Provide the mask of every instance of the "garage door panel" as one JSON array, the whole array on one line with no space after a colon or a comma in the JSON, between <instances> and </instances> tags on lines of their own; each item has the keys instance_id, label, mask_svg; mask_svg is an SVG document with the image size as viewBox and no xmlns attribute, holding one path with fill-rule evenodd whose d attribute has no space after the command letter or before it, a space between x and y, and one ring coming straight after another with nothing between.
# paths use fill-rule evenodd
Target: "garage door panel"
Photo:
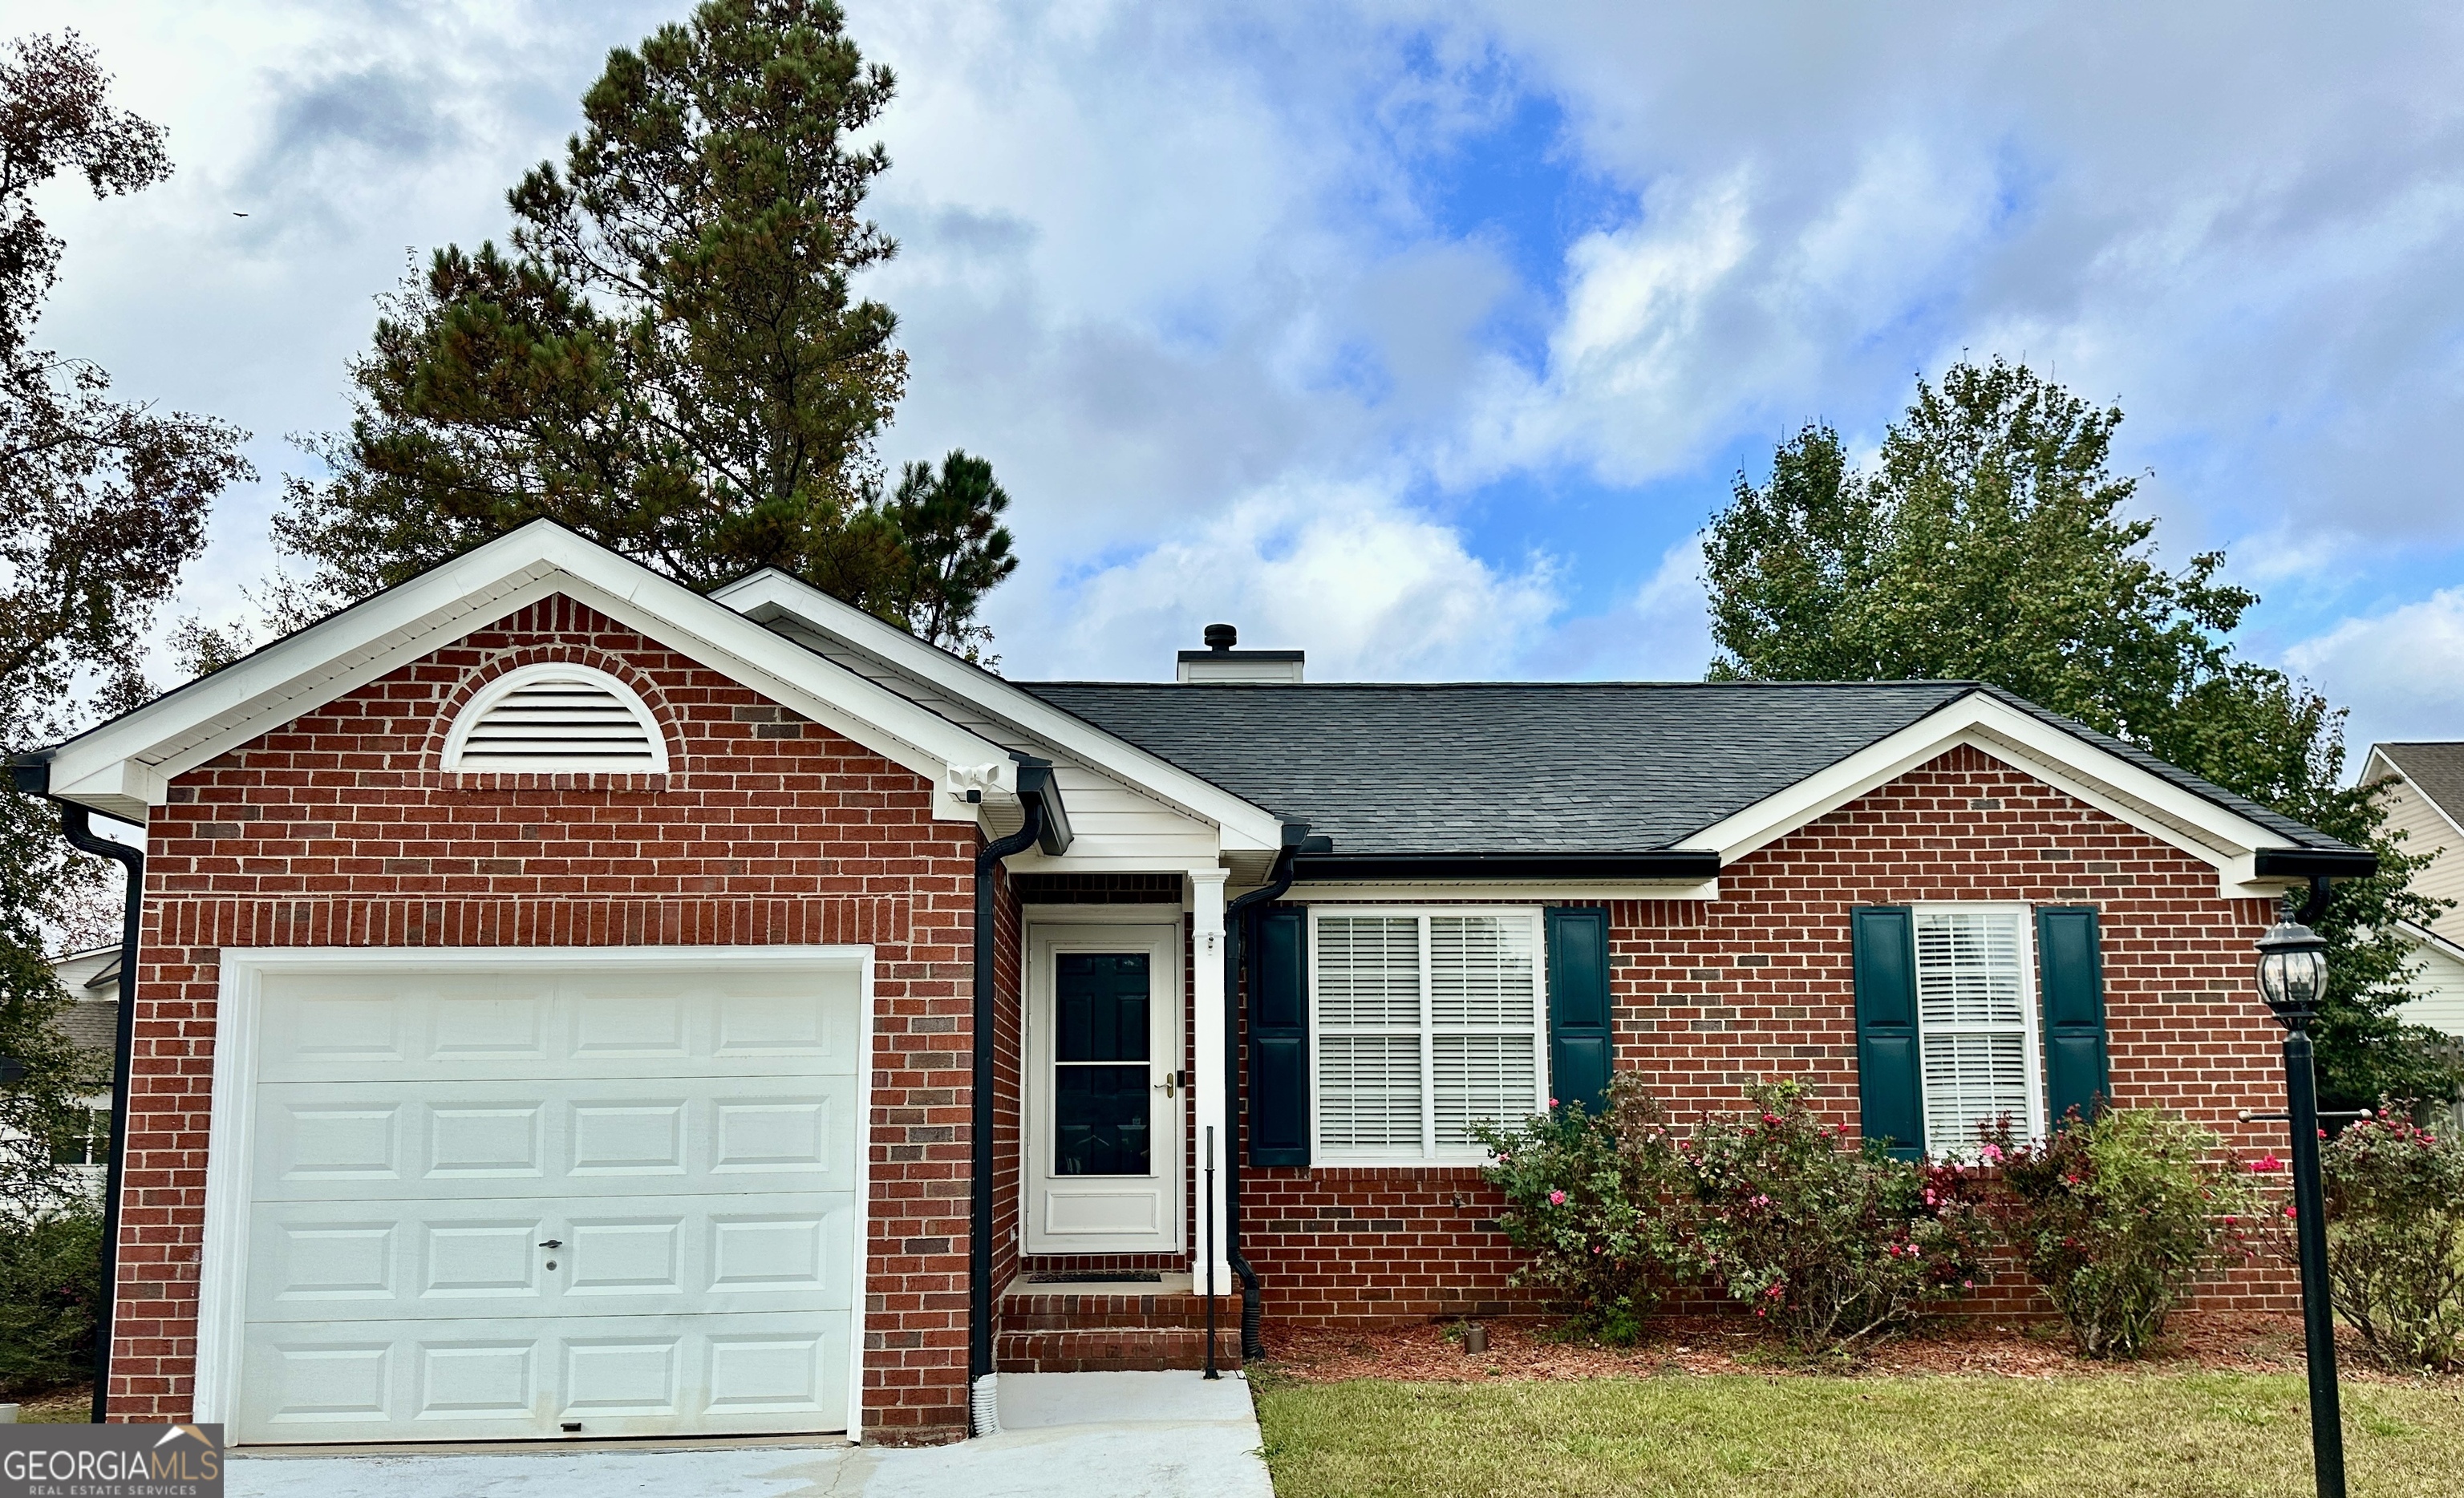
<instances>
[{"instance_id":1,"label":"garage door panel","mask_svg":"<svg viewBox=\"0 0 2464 1498\"><path fill-rule=\"evenodd\" d=\"M857 972L711 963L670 954L620 967L265 972L253 1112L247 1305L235 1425L242 1442L553 1438L567 1421L606 1436L845 1429L859 1242L856 1186L862 1098Z\"/></svg>"},{"instance_id":2,"label":"garage door panel","mask_svg":"<svg viewBox=\"0 0 2464 1498\"><path fill-rule=\"evenodd\" d=\"M253 1320L278 1321L369 1317L486 1318L506 1316L681 1313L700 1305L726 1311L757 1306L798 1312L850 1309L855 1285L855 1207L847 1196L768 1194L620 1199L586 1211L525 1210L541 1204L495 1201L404 1204L413 1215L372 1219L366 1203L259 1203L254 1213L250 1295Z\"/></svg>"},{"instance_id":3,"label":"garage door panel","mask_svg":"<svg viewBox=\"0 0 2464 1498\"><path fill-rule=\"evenodd\" d=\"M859 979L853 971L689 969L654 966L640 972L597 966L573 973L273 972L264 979L259 1081L466 1080L567 1076L579 1072L604 1077L693 1074L736 1076L851 1074L855 1069Z\"/></svg>"},{"instance_id":4,"label":"garage door panel","mask_svg":"<svg viewBox=\"0 0 2464 1498\"><path fill-rule=\"evenodd\" d=\"M682 1429L717 1434L841 1428L847 1406L851 1317L844 1311L784 1318L765 1313L613 1317L508 1323L477 1335L461 1327L416 1321L365 1321L344 1328L315 1324L251 1327L246 1354L253 1376L241 1390L240 1428L257 1441L485 1440L560 1433L566 1421L579 1421L584 1438L673 1434Z\"/></svg>"},{"instance_id":5,"label":"garage door panel","mask_svg":"<svg viewBox=\"0 0 2464 1498\"><path fill-rule=\"evenodd\" d=\"M730 1189L830 1193L853 1191L859 1083L852 1075L806 1079L787 1088L781 1079L670 1078L492 1083L283 1083L260 1087L255 1164L256 1196L275 1200L564 1199L669 1194L701 1179L726 1179Z\"/></svg>"}]
</instances>

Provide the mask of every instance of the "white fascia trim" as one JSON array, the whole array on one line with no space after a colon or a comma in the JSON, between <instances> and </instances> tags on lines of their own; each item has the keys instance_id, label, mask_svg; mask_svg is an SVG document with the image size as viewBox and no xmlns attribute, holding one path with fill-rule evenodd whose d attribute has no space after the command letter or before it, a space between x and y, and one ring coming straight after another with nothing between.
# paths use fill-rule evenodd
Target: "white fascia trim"
<instances>
[{"instance_id":1,"label":"white fascia trim","mask_svg":"<svg viewBox=\"0 0 2464 1498\"><path fill-rule=\"evenodd\" d=\"M1727 865L1956 747L1971 745L2217 868L2225 897L2264 895L2287 881L2255 881L2253 868L2256 849L2283 846L2283 837L1982 692L1969 694L1805 780L1693 835L1677 846L1683 850L1714 851Z\"/></svg>"},{"instance_id":2,"label":"white fascia trim","mask_svg":"<svg viewBox=\"0 0 2464 1498\"><path fill-rule=\"evenodd\" d=\"M1014 770L1007 750L780 637L742 615L547 521L538 521L266 649L204 679L64 744L52 760L53 793L142 824L149 806L162 804L169 779L378 677L486 622L555 593L568 596L903 765L935 784L934 814L940 820L975 821L980 808L944 791L962 777L997 795L1015 795Z\"/></svg>"},{"instance_id":3,"label":"white fascia trim","mask_svg":"<svg viewBox=\"0 0 2464 1498\"><path fill-rule=\"evenodd\" d=\"M2401 934L2420 946L2429 947L2459 962L2464 964L2464 946L2410 920L2398 920L2395 924Z\"/></svg>"},{"instance_id":4,"label":"white fascia trim","mask_svg":"<svg viewBox=\"0 0 2464 1498\"><path fill-rule=\"evenodd\" d=\"M1430 901L1529 904L1536 900L1717 900L1721 895L1718 878L1661 882L1600 882L1536 880L1512 882L1452 880L1295 883L1282 899L1296 904L1365 901L1406 904Z\"/></svg>"},{"instance_id":5,"label":"white fascia trim","mask_svg":"<svg viewBox=\"0 0 2464 1498\"><path fill-rule=\"evenodd\" d=\"M2399 765L2382 745L2373 744L2359 783L2369 784L2373 780L2387 777L2373 777L2369 772L2372 766L2384 764L2390 776L2401 781L2415 796L2455 832L2460 840L2464 840L2464 823L2433 798Z\"/></svg>"},{"instance_id":6,"label":"white fascia trim","mask_svg":"<svg viewBox=\"0 0 2464 1498\"><path fill-rule=\"evenodd\" d=\"M1225 849L1274 850L1281 847L1281 818L985 672L971 666L896 628L775 570L765 570L713 591L711 599L759 622L783 617L839 641L1062 750L1084 764L1105 771L1183 813L1218 826Z\"/></svg>"}]
</instances>

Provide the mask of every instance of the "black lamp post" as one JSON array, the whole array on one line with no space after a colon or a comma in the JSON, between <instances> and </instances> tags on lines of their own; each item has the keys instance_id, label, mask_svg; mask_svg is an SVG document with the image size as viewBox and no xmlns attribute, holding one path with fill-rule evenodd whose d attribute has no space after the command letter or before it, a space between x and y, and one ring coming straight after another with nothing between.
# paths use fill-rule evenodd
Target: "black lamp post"
<instances>
[{"instance_id":1,"label":"black lamp post","mask_svg":"<svg viewBox=\"0 0 2464 1498\"><path fill-rule=\"evenodd\" d=\"M2346 1498L2327 1256L2313 1047L2308 1029L2316 1018L2327 980L2326 941L2288 913L2258 940L2257 980L2262 996L2288 1033L2283 1044L2299 1267L2302 1286L2316 1490L2320 1498Z\"/></svg>"}]
</instances>

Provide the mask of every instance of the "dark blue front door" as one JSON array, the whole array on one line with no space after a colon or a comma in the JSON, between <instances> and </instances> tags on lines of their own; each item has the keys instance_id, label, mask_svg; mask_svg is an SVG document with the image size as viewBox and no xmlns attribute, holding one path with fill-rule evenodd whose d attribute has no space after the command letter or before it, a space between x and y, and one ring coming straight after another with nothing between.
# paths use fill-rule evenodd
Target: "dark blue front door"
<instances>
[{"instance_id":1,"label":"dark blue front door","mask_svg":"<svg viewBox=\"0 0 2464 1498\"><path fill-rule=\"evenodd\" d=\"M1057 955L1053 1172L1055 1176L1143 1176L1151 1173L1151 973L1148 954L1065 953Z\"/></svg>"}]
</instances>

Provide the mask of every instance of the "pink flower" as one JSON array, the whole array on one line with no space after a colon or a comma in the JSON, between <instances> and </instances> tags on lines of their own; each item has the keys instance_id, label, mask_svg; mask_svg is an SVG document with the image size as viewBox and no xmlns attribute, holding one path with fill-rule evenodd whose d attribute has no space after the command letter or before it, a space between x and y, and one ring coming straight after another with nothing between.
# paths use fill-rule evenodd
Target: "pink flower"
<instances>
[{"instance_id":1,"label":"pink flower","mask_svg":"<svg viewBox=\"0 0 2464 1498\"><path fill-rule=\"evenodd\" d=\"M1565 1192L1561 1190L1552 1190L1550 1194L1549 1200L1551 1205L1562 1205L1568 1200Z\"/></svg>"},{"instance_id":2,"label":"pink flower","mask_svg":"<svg viewBox=\"0 0 2464 1498\"><path fill-rule=\"evenodd\" d=\"M1985 1144L1980 1152L1981 1157L1989 1163L1998 1163L2004 1158L2004 1155L1997 1145L1991 1143Z\"/></svg>"},{"instance_id":3,"label":"pink flower","mask_svg":"<svg viewBox=\"0 0 2464 1498\"><path fill-rule=\"evenodd\" d=\"M2298 1210L2296 1206L2292 1204L2287 1204L2284 1209L2284 1216L2289 1219L2298 1217Z\"/></svg>"},{"instance_id":4,"label":"pink flower","mask_svg":"<svg viewBox=\"0 0 2464 1498\"><path fill-rule=\"evenodd\" d=\"M1559 1105L1559 1100L1552 1096L1549 1101L1549 1106L1553 1109Z\"/></svg>"},{"instance_id":5,"label":"pink flower","mask_svg":"<svg viewBox=\"0 0 2464 1498\"><path fill-rule=\"evenodd\" d=\"M2251 1164L2250 1169L2255 1173L2272 1173L2284 1169L2283 1161L2271 1153Z\"/></svg>"}]
</instances>

